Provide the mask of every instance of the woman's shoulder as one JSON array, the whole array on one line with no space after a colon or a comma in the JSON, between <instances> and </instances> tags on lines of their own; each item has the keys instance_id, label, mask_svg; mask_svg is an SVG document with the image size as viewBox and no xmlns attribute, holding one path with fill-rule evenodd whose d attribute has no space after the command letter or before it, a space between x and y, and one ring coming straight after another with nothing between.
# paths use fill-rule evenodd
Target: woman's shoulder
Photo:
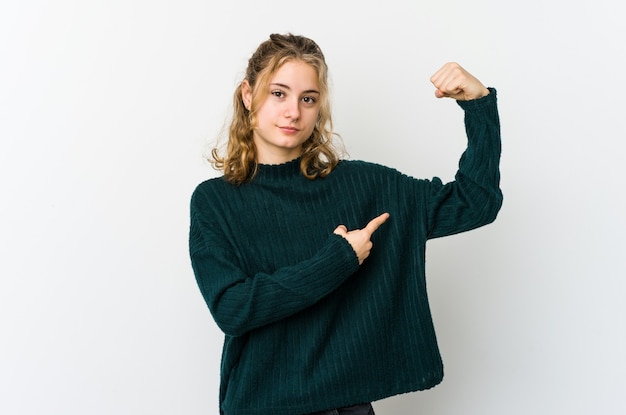
<instances>
[{"instance_id":1,"label":"woman's shoulder","mask_svg":"<svg viewBox=\"0 0 626 415\"><path fill-rule=\"evenodd\" d=\"M399 186L408 186L412 189L415 185L426 184L430 181L437 179L435 178L428 180L405 173L394 167L371 161L357 160L342 160L336 168L337 176L351 176L362 180L366 180L383 185L388 185L395 184Z\"/></svg>"},{"instance_id":2,"label":"woman's shoulder","mask_svg":"<svg viewBox=\"0 0 626 415\"><path fill-rule=\"evenodd\" d=\"M346 174L352 174L356 173L361 174L378 174L395 176L403 174L395 168L381 164L380 163L362 160L356 160L344 159L339 162L336 168L337 171Z\"/></svg>"},{"instance_id":3,"label":"woman's shoulder","mask_svg":"<svg viewBox=\"0 0 626 415\"><path fill-rule=\"evenodd\" d=\"M210 178L203 181L196 185L192 193L191 197L192 201L205 201L221 195L230 190L228 189L234 187L225 180L223 176L219 176L221 177Z\"/></svg>"},{"instance_id":4,"label":"woman's shoulder","mask_svg":"<svg viewBox=\"0 0 626 415\"><path fill-rule=\"evenodd\" d=\"M227 183L222 175L221 177L217 177L206 179L197 184L194 190L194 193L204 192L209 191L213 191L224 187Z\"/></svg>"}]
</instances>

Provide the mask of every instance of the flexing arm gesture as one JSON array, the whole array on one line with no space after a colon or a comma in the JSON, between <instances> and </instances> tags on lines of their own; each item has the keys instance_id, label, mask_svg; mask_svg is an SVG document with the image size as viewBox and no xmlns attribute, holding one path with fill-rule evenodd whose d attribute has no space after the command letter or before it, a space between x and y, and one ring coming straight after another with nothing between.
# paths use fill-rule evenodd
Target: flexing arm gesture
<instances>
[{"instance_id":1,"label":"flexing arm gesture","mask_svg":"<svg viewBox=\"0 0 626 415\"><path fill-rule=\"evenodd\" d=\"M476 78L455 62L445 63L430 79L436 88L435 95L438 98L447 97L462 101L467 101L483 97L489 94L489 90Z\"/></svg>"},{"instance_id":2,"label":"flexing arm gesture","mask_svg":"<svg viewBox=\"0 0 626 415\"><path fill-rule=\"evenodd\" d=\"M388 213L383 213L369 222L365 228L348 231L345 225L339 225L334 231L334 233L343 237L348 241L357 255L360 266L369 255L373 245L371 241L371 237L376 230L388 219L389 215Z\"/></svg>"}]
</instances>

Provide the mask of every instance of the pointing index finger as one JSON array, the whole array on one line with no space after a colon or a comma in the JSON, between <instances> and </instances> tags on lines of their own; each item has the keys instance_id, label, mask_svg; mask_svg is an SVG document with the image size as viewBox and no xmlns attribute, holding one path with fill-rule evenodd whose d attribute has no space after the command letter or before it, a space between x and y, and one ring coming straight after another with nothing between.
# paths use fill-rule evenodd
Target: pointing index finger
<instances>
[{"instance_id":1,"label":"pointing index finger","mask_svg":"<svg viewBox=\"0 0 626 415\"><path fill-rule=\"evenodd\" d=\"M383 213L370 221L366 226L364 229L365 230L371 235L372 234L390 217L389 213Z\"/></svg>"}]
</instances>

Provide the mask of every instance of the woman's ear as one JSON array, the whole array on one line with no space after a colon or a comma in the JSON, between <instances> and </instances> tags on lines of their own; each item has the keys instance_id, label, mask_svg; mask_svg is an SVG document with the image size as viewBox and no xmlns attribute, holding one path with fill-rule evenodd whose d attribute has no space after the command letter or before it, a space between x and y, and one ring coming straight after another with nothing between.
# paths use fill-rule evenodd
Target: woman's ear
<instances>
[{"instance_id":1,"label":"woman's ear","mask_svg":"<svg viewBox=\"0 0 626 415\"><path fill-rule=\"evenodd\" d=\"M252 94L252 89L248 81L244 80L241 85L242 99L244 107L245 107L249 112L251 108Z\"/></svg>"}]
</instances>

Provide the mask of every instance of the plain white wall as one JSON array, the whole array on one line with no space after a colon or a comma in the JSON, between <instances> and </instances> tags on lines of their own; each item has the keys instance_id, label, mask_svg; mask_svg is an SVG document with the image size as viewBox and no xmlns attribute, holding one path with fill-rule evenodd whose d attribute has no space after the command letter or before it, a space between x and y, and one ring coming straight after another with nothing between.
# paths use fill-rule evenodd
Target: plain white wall
<instances>
[{"instance_id":1,"label":"plain white wall","mask_svg":"<svg viewBox=\"0 0 626 415\"><path fill-rule=\"evenodd\" d=\"M592 3L467 1L429 2L401 1L341 3L337 2L247 1L221 2L169 0L3 1L0 7L0 414L217 414L218 371L222 338L197 290L187 255L188 201L195 184L215 174L201 157L223 125L234 88L253 49L271 33L290 31L315 38L325 51L331 71L335 121L352 157L391 165L413 176L452 178L465 143L461 111L452 100L435 100L428 77L446 61L457 60L487 84L498 88L503 135L502 182L506 202L497 221L486 228L429 243L427 264L431 302L446 369L445 381L433 390L391 398L375 404L378 414L621 414L625 412L626 336L624 330L626 275L624 178L623 74L626 61L622 40L626 34L613 2L601 0Z\"/></svg>"}]
</instances>

